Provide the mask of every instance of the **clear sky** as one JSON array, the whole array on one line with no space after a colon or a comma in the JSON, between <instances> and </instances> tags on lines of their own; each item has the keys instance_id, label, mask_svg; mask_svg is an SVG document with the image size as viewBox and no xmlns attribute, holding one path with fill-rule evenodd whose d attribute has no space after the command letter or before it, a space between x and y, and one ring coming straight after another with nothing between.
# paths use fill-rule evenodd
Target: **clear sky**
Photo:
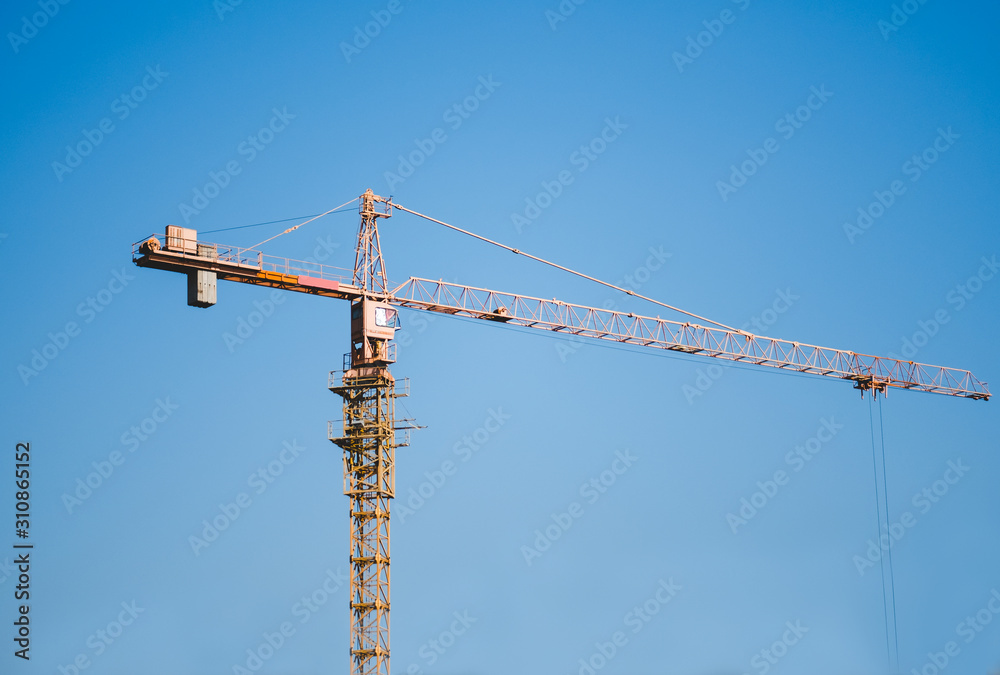
<instances>
[{"instance_id":1,"label":"clear sky","mask_svg":"<svg viewBox=\"0 0 1000 675\"><path fill-rule=\"evenodd\" d=\"M341 403L325 386L349 345L345 302L221 283L215 308L187 308L183 276L133 267L129 245L173 223L206 232L323 212L371 188L412 208L716 320L786 339L967 369L1000 384L996 202L1000 137L996 3L891 1L760 4L755 0L673 3L546 0L499 3L186 1L137 3L11 0L0 9L3 78L0 259L4 272L0 511L15 513L15 443L31 443L31 661L15 658L13 549L0 550L1 673L109 674L336 673L348 668L347 511L340 456L325 434ZM999 404L896 390L874 408L847 383L640 349L567 341L559 336L403 311L395 375L412 379L404 412L426 426L399 452L392 553L392 658L394 673L856 674L946 672L992 675L1000 668ZM665 310L483 245L404 213L380 225L390 279L418 276L665 316ZM265 246L268 252L351 267L358 216L331 214ZM887 656L882 574L874 541L885 518L891 525L897 635ZM872 443L883 420L888 514L877 516ZM253 245L293 222L199 235L226 244ZM196 545L212 521L227 524L215 540ZM10 516L3 541L18 542Z\"/></svg>"}]
</instances>

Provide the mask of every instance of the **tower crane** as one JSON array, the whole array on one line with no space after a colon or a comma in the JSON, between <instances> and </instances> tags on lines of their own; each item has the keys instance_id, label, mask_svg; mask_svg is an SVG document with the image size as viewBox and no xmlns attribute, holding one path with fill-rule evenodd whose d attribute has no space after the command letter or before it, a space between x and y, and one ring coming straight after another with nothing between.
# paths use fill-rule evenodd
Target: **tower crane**
<instances>
[{"instance_id":1,"label":"tower crane","mask_svg":"<svg viewBox=\"0 0 1000 675\"><path fill-rule=\"evenodd\" d=\"M331 421L328 434L331 441L343 449L344 492L350 499L350 654L352 675L389 675L390 551L390 501L395 495L394 449L406 444L413 421L396 419L394 399L408 395L408 381L394 379L388 367L395 362L394 332L398 326L397 307L414 309L749 364L851 381L858 390L876 395L897 388L982 400L991 398L987 385L965 370L923 364L753 335L704 319L713 326L676 321L414 277L395 287L389 287L380 245L378 222L399 209L588 279L592 278L426 216L368 190L359 197L360 221L353 272L317 263L265 255L259 250L198 241L196 230L169 225L164 235L152 235L133 245L133 262L139 266L184 273L188 279L188 305L205 308L216 304L219 279L350 301L350 352L344 356L343 369L330 372L329 389L343 399L343 421L339 430Z\"/></svg>"}]
</instances>

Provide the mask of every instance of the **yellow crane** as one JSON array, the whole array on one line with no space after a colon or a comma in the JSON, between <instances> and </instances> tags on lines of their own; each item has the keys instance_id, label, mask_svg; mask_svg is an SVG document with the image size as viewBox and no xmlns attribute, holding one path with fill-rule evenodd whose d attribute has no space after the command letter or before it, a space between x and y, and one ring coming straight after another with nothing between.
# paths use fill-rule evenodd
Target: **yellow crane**
<instances>
[{"instance_id":1,"label":"yellow crane","mask_svg":"<svg viewBox=\"0 0 1000 675\"><path fill-rule=\"evenodd\" d=\"M218 280L233 281L351 301L350 350L341 369L330 373L329 388L343 399L343 425L330 424L329 438L344 450L344 493L350 497L350 654L352 675L389 675L390 545L390 501L394 496L394 449L407 443L397 432L415 427L395 415L395 398L408 395L408 382L395 380L388 369L395 360L394 338L398 307L428 311L775 368L851 381L856 389L874 394L896 388L984 400L991 398L987 385L965 370L923 364L759 336L720 324L542 259L417 212L368 191L358 198L361 217L353 272L325 265L266 255L258 250L197 241L197 231L169 225L165 235L153 235L133 245L133 262L139 266L184 273L188 278L188 305L205 308L216 304ZM410 213L529 258L622 291L712 325L676 321L415 277L390 289L380 246L378 220L392 216L394 210Z\"/></svg>"}]
</instances>

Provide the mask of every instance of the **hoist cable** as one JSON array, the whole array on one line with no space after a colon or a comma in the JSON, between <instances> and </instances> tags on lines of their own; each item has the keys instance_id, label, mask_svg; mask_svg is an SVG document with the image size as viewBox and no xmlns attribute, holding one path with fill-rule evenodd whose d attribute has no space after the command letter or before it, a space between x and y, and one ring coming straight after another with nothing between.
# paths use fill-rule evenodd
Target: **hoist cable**
<instances>
[{"instance_id":1,"label":"hoist cable","mask_svg":"<svg viewBox=\"0 0 1000 675\"><path fill-rule=\"evenodd\" d=\"M878 465L877 460L872 405L873 400L869 399L869 413L871 433L872 454L877 518L877 532L876 542L881 550L882 522L881 516L882 502L879 497ZM892 650L890 645L888 601L886 591L885 568L885 556L881 555L879 557L882 587L884 623L888 671L892 672L891 663ZM891 537L889 537L887 546L891 549ZM886 521L888 524L888 513L886 513ZM874 389L871 396L875 396Z\"/></svg>"},{"instance_id":2,"label":"hoist cable","mask_svg":"<svg viewBox=\"0 0 1000 675\"><path fill-rule=\"evenodd\" d=\"M893 630L894 646L897 669L899 661L898 646L898 631L894 581L894 572L892 552L890 544L888 555L891 601L893 622L892 620ZM880 429L882 460L883 492L883 499L885 506L886 520L888 524L889 517L887 491L887 478L885 454L884 427L882 408L882 402L880 398L879 402L880 420ZM890 539L891 545L891 533L889 533Z\"/></svg>"}]
</instances>

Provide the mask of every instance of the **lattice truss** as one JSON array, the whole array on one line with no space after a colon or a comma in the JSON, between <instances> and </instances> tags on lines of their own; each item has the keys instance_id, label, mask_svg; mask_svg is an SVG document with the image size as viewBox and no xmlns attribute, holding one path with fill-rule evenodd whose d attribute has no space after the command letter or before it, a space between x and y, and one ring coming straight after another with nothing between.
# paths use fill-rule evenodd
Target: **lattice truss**
<instances>
[{"instance_id":1,"label":"lattice truss","mask_svg":"<svg viewBox=\"0 0 1000 675\"><path fill-rule=\"evenodd\" d=\"M642 316L631 313L591 307L419 278L411 278L392 291L390 302L400 306L488 320L647 347L659 348L851 380L861 389L884 389L893 387L979 399L989 398L990 394L985 384L973 376L970 371L922 364L758 336L743 332Z\"/></svg>"},{"instance_id":2,"label":"lattice truss","mask_svg":"<svg viewBox=\"0 0 1000 675\"><path fill-rule=\"evenodd\" d=\"M368 373L359 376L358 371L348 371L330 388L344 399L342 436L330 438L344 450L344 492L351 498L350 561L351 569L350 588L352 672L365 675L389 675L390 549L390 500L394 496L395 406L395 382L386 368L367 368Z\"/></svg>"}]
</instances>

